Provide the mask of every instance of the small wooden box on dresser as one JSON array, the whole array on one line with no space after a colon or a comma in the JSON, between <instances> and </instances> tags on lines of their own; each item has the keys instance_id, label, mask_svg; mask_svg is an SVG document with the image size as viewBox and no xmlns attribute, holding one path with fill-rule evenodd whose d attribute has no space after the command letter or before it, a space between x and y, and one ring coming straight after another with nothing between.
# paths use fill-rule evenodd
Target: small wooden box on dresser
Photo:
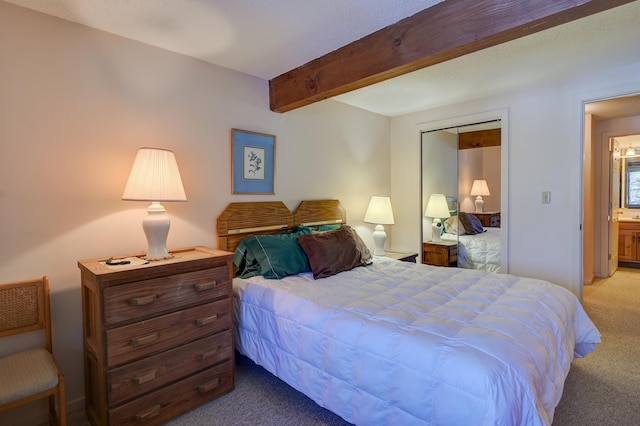
<instances>
[{"instance_id":1,"label":"small wooden box on dresser","mask_svg":"<svg viewBox=\"0 0 640 426\"><path fill-rule=\"evenodd\" d=\"M234 356L232 330L232 253L199 246L171 251L172 258L139 265L108 266L105 259L82 260L77 263L81 271L83 312L86 414L92 425L149 424L160 424L197 406L232 390L234 386Z\"/></svg>"}]
</instances>

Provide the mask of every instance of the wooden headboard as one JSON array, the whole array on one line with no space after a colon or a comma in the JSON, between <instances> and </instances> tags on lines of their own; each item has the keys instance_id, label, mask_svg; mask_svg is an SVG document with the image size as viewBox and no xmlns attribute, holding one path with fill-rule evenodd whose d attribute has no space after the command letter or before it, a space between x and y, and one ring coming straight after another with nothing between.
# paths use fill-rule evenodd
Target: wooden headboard
<instances>
[{"instance_id":1,"label":"wooden headboard","mask_svg":"<svg viewBox=\"0 0 640 426\"><path fill-rule=\"evenodd\" d=\"M329 224L346 224L346 214L344 208L338 200L306 200L301 202L293 214L281 201L267 202L250 202L230 203L218 217L217 221L218 249L233 252L243 238L255 235L265 235L289 232L295 225L314 226Z\"/></svg>"},{"instance_id":2,"label":"wooden headboard","mask_svg":"<svg viewBox=\"0 0 640 426\"><path fill-rule=\"evenodd\" d=\"M254 235L266 235L286 232L293 227L293 216L290 210L280 201L274 202L253 202L231 203L225 209L218 217L217 221L218 249L234 252L241 240L246 237Z\"/></svg>"},{"instance_id":3,"label":"wooden headboard","mask_svg":"<svg viewBox=\"0 0 640 426\"><path fill-rule=\"evenodd\" d=\"M346 211L338 200L306 200L301 202L293 213L294 219L294 225L315 226L329 224L346 224Z\"/></svg>"}]
</instances>

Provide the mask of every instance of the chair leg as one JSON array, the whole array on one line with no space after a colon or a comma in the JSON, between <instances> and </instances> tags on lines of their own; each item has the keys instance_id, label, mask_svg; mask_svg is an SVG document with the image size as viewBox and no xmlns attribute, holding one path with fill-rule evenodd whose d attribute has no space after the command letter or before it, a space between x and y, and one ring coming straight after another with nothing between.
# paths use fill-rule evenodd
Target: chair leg
<instances>
[{"instance_id":1,"label":"chair leg","mask_svg":"<svg viewBox=\"0 0 640 426\"><path fill-rule=\"evenodd\" d=\"M57 404L57 411L56 408L56 395L52 395L48 397L49 405L49 414L50 422L57 426L67 426L66 399L65 395L64 376L59 374L58 381Z\"/></svg>"},{"instance_id":2,"label":"chair leg","mask_svg":"<svg viewBox=\"0 0 640 426\"><path fill-rule=\"evenodd\" d=\"M65 381L64 376L60 373L58 380L58 414L59 426L67 426L67 413L66 402L65 385Z\"/></svg>"}]
</instances>

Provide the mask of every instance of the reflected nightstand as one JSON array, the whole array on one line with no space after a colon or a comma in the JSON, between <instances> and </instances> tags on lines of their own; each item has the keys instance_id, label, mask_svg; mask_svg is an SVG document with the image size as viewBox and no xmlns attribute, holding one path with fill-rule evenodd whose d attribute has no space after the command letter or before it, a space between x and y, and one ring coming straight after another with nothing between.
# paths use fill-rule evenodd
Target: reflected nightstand
<instances>
[{"instance_id":1,"label":"reflected nightstand","mask_svg":"<svg viewBox=\"0 0 640 426\"><path fill-rule=\"evenodd\" d=\"M434 242L423 242L423 252L422 263L437 266L450 266L454 267L457 266L457 261L458 245L456 241L448 241Z\"/></svg>"}]
</instances>

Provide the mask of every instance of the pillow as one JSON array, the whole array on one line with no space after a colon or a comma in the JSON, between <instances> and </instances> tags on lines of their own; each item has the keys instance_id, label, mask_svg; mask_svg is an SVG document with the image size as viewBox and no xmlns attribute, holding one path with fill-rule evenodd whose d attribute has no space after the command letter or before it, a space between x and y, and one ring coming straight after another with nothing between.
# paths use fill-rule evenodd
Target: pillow
<instances>
[{"instance_id":1,"label":"pillow","mask_svg":"<svg viewBox=\"0 0 640 426\"><path fill-rule=\"evenodd\" d=\"M280 279L289 275L294 275L311 270L307 257L298 243L297 238L302 235L311 234L311 229L303 228L294 233L254 236L243 239L234 253L234 262L237 268L236 275L241 278L247 278L251 276L262 275L268 279Z\"/></svg>"},{"instance_id":2,"label":"pillow","mask_svg":"<svg viewBox=\"0 0 640 426\"><path fill-rule=\"evenodd\" d=\"M478 234L484 232L482 224L478 218L474 215L470 213L460 212L459 215L459 219L465 229L467 234L472 235Z\"/></svg>"},{"instance_id":3,"label":"pillow","mask_svg":"<svg viewBox=\"0 0 640 426\"><path fill-rule=\"evenodd\" d=\"M458 235L462 235L466 234L466 230L464 226L457 216L452 216L445 220L445 226L446 232L451 234Z\"/></svg>"},{"instance_id":4,"label":"pillow","mask_svg":"<svg viewBox=\"0 0 640 426\"><path fill-rule=\"evenodd\" d=\"M324 224L326 225L321 225L316 228L316 231L319 232L323 232L335 230L339 229L342 225L340 224Z\"/></svg>"},{"instance_id":5,"label":"pillow","mask_svg":"<svg viewBox=\"0 0 640 426\"><path fill-rule=\"evenodd\" d=\"M337 230L320 233L309 234L298 237L298 241L308 258L314 278L317 279L326 277L361 266L366 265L371 262L371 254L355 231L347 225L344 225Z\"/></svg>"}]
</instances>

